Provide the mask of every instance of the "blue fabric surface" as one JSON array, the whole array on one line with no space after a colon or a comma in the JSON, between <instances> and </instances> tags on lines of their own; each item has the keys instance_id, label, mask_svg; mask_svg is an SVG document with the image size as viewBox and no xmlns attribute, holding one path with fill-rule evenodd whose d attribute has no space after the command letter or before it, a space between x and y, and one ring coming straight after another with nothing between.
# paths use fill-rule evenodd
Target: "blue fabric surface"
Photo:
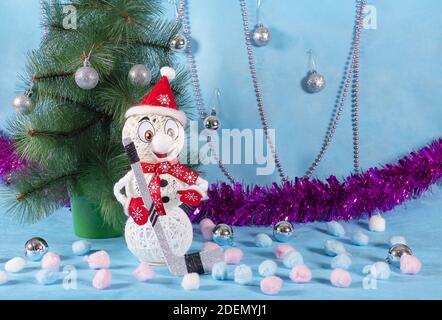
<instances>
[{"instance_id":1,"label":"blue fabric surface","mask_svg":"<svg viewBox=\"0 0 442 320\"><path fill-rule=\"evenodd\" d=\"M288 271L279 260L277 275L284 280L283 288L277 296L266 296L260 292L259 283L261 278L257 271L259 263L266 259L275 259L272 248L259 248L254 245L253 238L259 232L271 233L271 229L263 227L251 227L235 228L235 244L245 252L243 262L251 266L254 274L254 281L252 285L243 286L234 283L232 279L234 266L229 266L229 281L216 281L209 275L202 276L200 290L189 292L183 290L181 286L181 278L170 275L166 268L156 268L157 277L149 283L138 283L131 274L137 265L137 261L126 248L124 238L104 240L91 240L94 249L103 249L108 251L112 260L111 271L113 275L113 283L110 288L100 291L93 288L91 282L96 271L88 269L83 257L75 256L71 250L71 243L78 239L73 233L69 210L63 210L36 225L21 226L15 225L1 214L0 223L3 228L0 238L0 266L2 270L7 259L23 254L24 241L33 236L41 236L47 240L51 249L62 256L62 267L73 264L77 271L77 290L64 290L61 280L54 284L45 286L37 284L34 277L39 267L39 262L29 262L28 267L18 274L11 274L9 282L0 286L0 299L136 299L346 299L442 299L442 216L440 210L442 206L442 192L435 192L385 215L387 222L387 231L383 233L366 232L370 237L370 243L364 247L352 245L349 239L342 239L351 255L353 263L349 269L353 278L353 283L350 288L333 288L329 282L331 257L325 255L323 249L324 240L333 238L327 234L325 223L316 223L296 226L296 235L290 243L304 256L305 263L312 269L313 277L312 283L302 284L295 284L288 279ZM399 234L405 236L414 252L422 261L424 267L418 275L401 275L397 269L392 269L392 276L387 280L378 280L376 289L367 290L362 287L366 275L361 272L365 266L384 259L387 253L390 236ZM367 229L367 220L342 223L348 232ZM199 249L204 240L195 225L195 239L192 249Z\"/></svg>"}]
</instances>

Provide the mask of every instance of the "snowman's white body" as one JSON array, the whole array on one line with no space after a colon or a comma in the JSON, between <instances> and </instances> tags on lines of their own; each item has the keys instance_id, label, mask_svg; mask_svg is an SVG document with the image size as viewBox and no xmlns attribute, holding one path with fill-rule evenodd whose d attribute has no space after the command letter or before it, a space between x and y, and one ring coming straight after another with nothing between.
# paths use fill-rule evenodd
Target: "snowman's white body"
<instances>
[{"instance_id":1,"label":"snowman's white body","mask_svg":"<svg viewBox=\"0 0 442 320\"><path fill-rule=\"evenodd\" d=\"M184 127L178 122L170 124L174 119L165 115L149 115L149 124L143 123L145 116L132 116L127 119L123 129L122 137L129 137L134 143L141 162L153 164L165 161L172 162L176 160L184 144ZM192 225L186 213L179 207L182 203L177 191L184 190L196 190L205 200L208 182L199 176L192 186L168 174L161 174L162 186L160 186L160 194L162 198L167 197L167 201L162 200L166 214L160 217L163 228L170 248L175 255L184 255L191 246L193 235ZM154 264L166 264L163 255L150 221L142 225L137 224L128 213L128 209L131 198L141 197L134 175L131 169L114 187L114 193L117 200L124 206L124 210L128 218L125 229L125 238L129 249L139 260ZM154 133L154 138L150 141L144 141L143 136L145 127L149 127ZM176 136L172 139L163 132L170 132L170 127L177 131ZM145 172L145 178L148 186L154 174ZM167 153L168 157L159 159L156 155L160 153Z\"/></svg>"},{"instance_id":2,"label":"snowman's white body","mask_svg":"<svg viewBox=\"0 0 442 320\"><path fill-rule=\"evenodd\" d=\"M161 217L161 222L170 247L175 254L181 256L187 252L191 245L193 237L193 231L191 223L187 215L179 206L182 204L176 191L185 189L190 186L168 174L163 174L160 179L167 181L167 185L161 188L161 197L169 197L170 200L166 203L163 202L167 214ZM160 246L153 231L150 221L141 226L136 223L131 216L126 222L125 231L125 237L128 248L140 261L145 261L151 264L163 264L165 263ZM138 188L134 177L131 170L129 180L126 186L126 191L129 198L138 197L139 195ZM147 185L154 174L145 174Z\"/></svg>"}]
</instances>

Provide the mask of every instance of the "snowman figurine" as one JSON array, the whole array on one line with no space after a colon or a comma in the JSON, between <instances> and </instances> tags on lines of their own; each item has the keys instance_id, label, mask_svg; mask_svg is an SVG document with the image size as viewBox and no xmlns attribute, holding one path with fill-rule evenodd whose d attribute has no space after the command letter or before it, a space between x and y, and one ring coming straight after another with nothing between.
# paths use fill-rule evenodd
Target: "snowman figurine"
<instances>
[{"instance_id":1,"label":"snowman figurine","mask_svg":"<svg viewBox=\"0 0 442 320\"><path fill-rule=\"evenodd\" d=\"M196 206L203 200L207 198L208 183L196 173L179 163L177 159L184 145L186 117L183 111L178 110L169 82L175 78L175 71L169 67L162 67L160 80L143 99L139 104L128 109L125 115L126 119L123 129L122 138L130 138L134 143L140 159L144 175L153 204L152 208L146 208L142 200L132 169L114 185L114 194L117 200L123 205L125 214L129 216L125 227L125 238L129 249L140 261L144 261L154 265L164 265L165 261L161 248L148 217L153 208L161 217L161 221L169 246L174 254L180 256L184 255L191 245L193 237L192 225L187 215L180 207L183 203L190 206Z\"/></svg>"}]
</instances>

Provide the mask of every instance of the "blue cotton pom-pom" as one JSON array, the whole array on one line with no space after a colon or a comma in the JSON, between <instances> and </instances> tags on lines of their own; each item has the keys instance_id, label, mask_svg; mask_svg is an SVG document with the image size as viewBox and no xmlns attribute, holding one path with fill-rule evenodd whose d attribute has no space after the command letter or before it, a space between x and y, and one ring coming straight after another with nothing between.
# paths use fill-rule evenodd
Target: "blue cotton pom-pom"
<instances>
[{"instance_id":1,"label":"blue cotton pom-pom","mask_svg":"<svg viewBox=\"0 0 442 320\"><path fill-rule=\"evenodd\" d=\"M270 260L265 260L260 264L258 268L258 272L261 276L265 277L272 276L276 273L277 269L277 265L274 261Z\"/></svg>"},{"instance_id":2,"label":"blue cotton pom-pom","mask_svg":"<svg viewBox=\"0 0 442 320\"><path fill-rule=\"evenodd\" d=\"M90 252L91 248L91 243L85 240L79 240L72 243L72 250L74 254L79 256L84 255Z\"/></svg>"},{"instance_id":3,"label":"blue cotton pom-pom","mask_svg":"<svg viewBox=\"0 0 442 320\"><path fill-rule=\"evenodd\" d=\"M239 284L242 285L246 285L251 283L253 279L253 275L251 267L247 265L243 264L236 267L234 271L234 281Z\"/></svg>"},{"instance_id":4,"label":"blue cotton pom-pom","mask_svg":"<svg viewBox=\"0 0 442 320\"><path fill-rule=\"evenodd\" d=\"M212 268L212 278L216 280L227 280L228 276L228 272L227 265L225 262L218 262L214 264Z\"/></svg>"},{"instance_id":5,"label":"blue cotton pom-pom","mask_svg":"<svg viewBox=\"0 0 442 320\"><path fill-rule=\"evenodd\" d=\"M325 243L324 247L325 249L325 253L330 256L335 256L341 253L345 253L346 251L345 247L344 246L341 242L334 240L326 240Z\"/></svg>"},{"instance_id":6,"label":"blue cotton pom-pom","mask_svg":"<svg viewBox=\"0 0 442 320\"><path fill-rule=\"evenodd\" d=\"M327 228L328 232L332 235L340 238L344 237L345 233L344 227L338 222L336 221L332 221L327 223Z\"/></svg>"},{"instance_id":7,"label":"blue cotton pom-pom","mask_svg":"<svg viewBox=\"0 0 442 320\"><path fill-rule=\"evenodd\" d=\"M339 268L343 269L347 269L351 266L352 262L350 257L348 253L340 253L332 259L331 264L331 268L334 269Z\"/></svg>"},{"instance_id":8,"label":"blue cotton pom-pom","mask_svg":"<svg viewBox=\"0 0 442 320\"><path fill-rule=\"evenodd\" d=\"M390 243L392 246L398 244L402 244L406 245L407 243L405 237L396 235L397 236L392 236L390 239Z\"/></svg>"},{"instance_id":9,"label":"blue cotton pom-pom","mask_svg":"<svg viewBox=\"0 0 442 320\"><path fill-rule=\"evenodd\" d=\"M264 233L260 233L256 235L255 239L255 243L257 247L269 247L272 245L272 241L271 237Z\"/></svg>"},{"instance_id":10,"label":"blue cotton pom-pom","mask_svg":"<svg viewBox=\"0 0 442 320\"><path fill-rule=\"evenodd\" d=\"M352 234L351 239L352 243L359 246L363 246L367 245L369 241L369 237L364 233L361 231L357 231Z\"/></svg>"},{"instance_id":11,"label":"blue cotton pom-pom","mask_svg":"<svg viewBox=\"0 0 442 320\"><path fill-rule=\"evenodd\" d=\"M45 285L53 284L54 283L59 279L60 279L60 273L56 271L52 271L51 269L40 269L35 275L35 277L38 283Z\"/></svg>"},{"instance_id":12,"label":"blue cotton pom-pom","mask_svg":"<svg viewBox=\"0 0 442 320\"><path fill-rule=\"evenodd\" d=\"M303 258L301 254L297 251L291 251L284 256L283 261L284 266L288 268L292 268L298 265L303 264Z\"/></svg>"},{"instance_id":13,"label":"blue cotton pom-pom","mask_svg":"<svg viewBox=\"0 0 442 320\"><path fill-rule=\"evenodd\" d=\"M380 261L375 263L374 263L371 270L371 276L374 278L384 280L389 278L391 274L390 266L385 262L384 261Z\"/></svg>"}]
</instances>

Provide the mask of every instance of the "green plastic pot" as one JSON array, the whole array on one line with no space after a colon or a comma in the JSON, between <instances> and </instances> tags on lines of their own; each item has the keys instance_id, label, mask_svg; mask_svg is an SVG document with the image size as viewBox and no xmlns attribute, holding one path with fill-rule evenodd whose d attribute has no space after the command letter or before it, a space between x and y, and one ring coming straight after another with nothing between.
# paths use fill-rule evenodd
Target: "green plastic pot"
<instances>
[{"instance_id":1,"label":"green plastic pot","mask_svg":"<svg viewBox=\"0 0 442 320\"><path fill-rule=\"evenodd\" d=\"M74 231L77 236L82 238L97 239L113 238L122 236L124 232L123 227L121 229L117 229L105 222L99 211L99 206L83 196L79 195L71 195L70 197Z\"/></svg>"}]
</instances>

